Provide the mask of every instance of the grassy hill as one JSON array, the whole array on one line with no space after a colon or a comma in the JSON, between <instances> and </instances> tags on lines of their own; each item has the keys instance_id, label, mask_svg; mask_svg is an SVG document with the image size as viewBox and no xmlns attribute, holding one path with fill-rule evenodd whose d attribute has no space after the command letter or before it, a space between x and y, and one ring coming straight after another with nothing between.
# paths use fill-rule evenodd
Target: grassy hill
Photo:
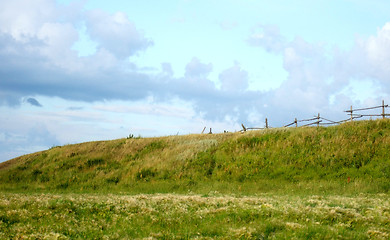
<instances>
[{"instance_id":1,"label":"grassy hill","mask_svg":"<svg viewBox=\"0 0 390 240\"><path fill-rule=\"evenodd\" d=\"M389 239L390 187L390 120L349 122L335 127L285 128L235 133L122 139L62 146L20 157L0 164L0 239L243 239Z\"/></svg>"},{"instance_id":2,"label":"grassy hill","mask_svg":"<svg viewBox=\"0 0 390 240\"><path fill-rule=\"evenodd\" d=\"M234 133L177 136L151 138L135 138L83 143L52 148L48 150L19 157L0 164L0 189L15 191L71 191L75 192L96 191L151 192L183 192L187 191L204 192L212 190L232 192L236 190L245 192L280 191L290 190L292 186L296 189L309 189L313 191L345 191L388 192L390 188L390 120L358 121L330 127L284 128Z\"/></svg>"}]
</instances>

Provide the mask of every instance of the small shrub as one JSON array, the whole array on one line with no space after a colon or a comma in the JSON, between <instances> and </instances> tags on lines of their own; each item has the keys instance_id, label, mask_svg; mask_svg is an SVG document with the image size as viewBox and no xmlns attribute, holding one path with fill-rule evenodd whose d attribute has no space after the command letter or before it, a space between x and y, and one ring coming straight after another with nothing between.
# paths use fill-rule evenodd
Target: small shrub
<instances>
[{"instance_id":1,"label":"small shrub","mask_svg":"<svg viewBox=\"0 0 390 240\"><path fill-rule=\"evenodd\" d=\"M69 185L68 181L66 181L57 185L57 189L66 189L70 186Z\"/></svg>"},{"instance_id":2,"label":"small shrub","mask_svg":"<svg viewBox=\"0 0 390 240\"><path fill-rule=\"evenodd\" d=\"M35 176L37 176L43 173L41 172L43 171L36 169L32 172L33 176L37 177Z\"/></svg>"},{"instance_id":3,"label":"small shrub","mask_svg":"<svg viewBox=\"0 0 390 240\"><path fill-rule=\"evenodd\" d=\"M119 183L120 180L119 177L115 176L116 177L111 177L107 179L106 180L107 183L114 183L115 184Z\"/></svg>"},{"instance_id":4,"label":"small shrub","mask_svg":"<svg viewBox=\"0 0 390 240\"><path fill-rule=\"evenodd\" d=\"M130 139L141 139L142 138L141 135L135 136L134 134L130 134L125 138Z\"/></svg>"},{"instance_id":5,"label":"small shrub","mask_svg":"<svg viewBox=\"0 0 390 240\"><path fill-rule=\"evenodd\" d=\"M33 177L31 177L33 181L36 181L38 178L42 173L42 171L37 169L35 169L34 171L33 169L32 176Z\"/></svg>"},{"instance_id":6,"label":"small shrub","mask_svg":"<svg viewBox=\"0 0 390 240\"><path fill-rule=\"evenodd\" d=\"M12 172L7 176L8 178L8 182L18 182L22 179L21 176L18 176L20 175L14 172Z\"/></svg>"},{"instance_id":7,"label":"small shrub","mask_svg":"<svg viewBox=\"0 0 390 240\"><path fill-rule=\"evenodd\" d=\"M134 137L134 135L133 134L129 134L127 138L128 139L133 139Z\"/></svg>"},{"instance_id":8,"label":"small shrub","mask_svg":"<svg viewBox=\"0 0 390 240\"><path fill-rule=\"evenodd\" d=\"M28 168L26 165L25 165L21 165L23 166L19 166L18 165L17 170L22 170L20 171L25 170Z\"/></svg>"},{"instance_id":9,"label":"small shrub","mask_svg":"<svg viewBox=\"0 0 390 240\"><path fill-rule=\"evenodd\" d=\"M142 169L136 173L136 179L138 180L142 180L149 181L150 179L151 178L155 176L156 175L156 171L150 168L145 168L147 169Z\"/></svg>"},{"instance_id":10,"label":"small shrub","mask_svg":"<svg viewBox=\"0 0 390 240\"><path fill-rule=\"evenodd\" d=\"M21 222L20 221L17 216L13 215L1 215L0 218L0 222L4 223L7 227L8 226Z\"/></svg>"},{"instance_id":11,"label":"small shrub","mask_svg":"<svg viewBox=\"0 0 390 240\"><path fill-rule=\"evenodd\" d=\"M92 167L98 165L104 164L105 163L104 159L100 158L96 158L94 159L88 159L86 163L86 164L88 167Z\"/></svg>"}]
</instances>

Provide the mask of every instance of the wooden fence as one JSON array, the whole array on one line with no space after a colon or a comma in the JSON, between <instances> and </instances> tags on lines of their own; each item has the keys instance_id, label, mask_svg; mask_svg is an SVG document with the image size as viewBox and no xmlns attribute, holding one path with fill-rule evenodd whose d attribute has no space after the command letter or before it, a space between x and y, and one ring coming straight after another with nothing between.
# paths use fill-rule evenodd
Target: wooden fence
<instances>
[{"instance_id":1,"label":"wooden fence","mask_svg":"<svg viewBox=\"0 0 390 240\"><path fill-rule=\"evenodd\" d=\"M283 126L284 127L302 127L315 125L320 126L335 125L361 118L366 117L382 117L383 119L390 115L390 114L386 114L385 109L389 107L389 105L385 104L383 99L382 101L382 105L378 106L364 108L354 109L352 105L350 109L343 111L348 114L349 118L344 120L336 121L330 120L321 116L319 112L317 116L310 119L306 119L298 120L296 117L293 122ZM267 117L265 120L265 127L245 127L244 124L241 124L242 128L239 132L245 132L249 130L259 130L271 128L269 125ZM364 113L364 111L372 110L375 109L381 109L381 114L370 114ZM202 132L203 134L206 128L206 126ZM212 132L210 127L210 129L210 135ZM228 131L223 131L226 132Z\"/></svg>"},{"instance_id":2,"label":"wooden fence","mask_svg":"<svg viewBox=\"0 0 390 240\"><path fill-rule=\"evenodd\" d=\"M321 126L341 124L342 123L365 117L382 117L383 119L390 115L390 114L386 114L385 109L389 107L389 105L385 104L383 99L382 101L382 105L373 107L361 108L357 109L353 109L353 106L351 106L350 110L345 110L344 112L348 113L349 117L348 119L337 121L330 120L321 116L319 112L317 116L316 116L310 119L306 119L298 120L297 118L292 122L288 124L283 126L284 127L289 127L293 126L298 127L313 126L311 125ZM242 124L243 129L239 131L244 132L248 130L263 129L271 128L270 127L268 123L268 119L266 117L265 122L265 127L261 128L252 128L246 127ZM364 113L360 114L355 113L357 112L367 111L369 110L378 109L381 108L381 114L366 114Z\"/></svg>"},{"instance_id":3,"label":"wooden fence","mask_svg":"<svg viewBox=\"0 0 390 240\"><path fill-rule=\"evenodd\" d=\"M390 116L390 114L386 114L384 109L389 107L389 105L385 105L384 100L382 100L382 105L380 106L371 107L367 108L353 109L352 105L350 110L343 111L349 113L350 117L349 121L353 121L353 119L365 117L382 117L383 119L387 116ZM378 109L376 108L380 108L382 109L382 113L380 114L354 114L353 112L365 111L367 110Z\"/></svg>"}]
</instances>

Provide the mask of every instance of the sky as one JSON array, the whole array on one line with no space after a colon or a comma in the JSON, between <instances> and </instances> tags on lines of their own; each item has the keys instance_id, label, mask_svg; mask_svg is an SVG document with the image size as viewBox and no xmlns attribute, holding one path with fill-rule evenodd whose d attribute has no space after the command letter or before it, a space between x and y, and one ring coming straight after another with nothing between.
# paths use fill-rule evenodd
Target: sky
<instances>
[{"instance_id":1,"label":"sky","mask_svg":"<svg viewBox=\"0 0 390 240\"><path fill-rule=\"evenodd\" d=\"M280 127L292 122L294 118L307 119L319 114L334 121L348 118L345 112L352 105L358 107L376 106L390 101L390 2L386 0L298 0L294 1L236 0L178 0L156 1L112 0L15 0L0 2L0 162L25 154L43 150L56 146L91 141L123 138L130 135L148 137L199 133L206 127L216 133L226 130L233 132L241 129L241 123L248 127L264 127L266 117L271 127Z\"/></svg>"}]
</instances>

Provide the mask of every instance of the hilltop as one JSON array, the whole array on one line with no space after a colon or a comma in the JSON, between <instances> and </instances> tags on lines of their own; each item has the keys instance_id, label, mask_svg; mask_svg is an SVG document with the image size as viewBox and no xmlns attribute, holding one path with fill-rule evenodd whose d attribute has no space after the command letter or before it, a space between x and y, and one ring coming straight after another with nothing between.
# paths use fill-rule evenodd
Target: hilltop
<instances>
[{"instance_id":1,"label":"hilltop","mask_svg":"<svg viewBox=\"0 0 390 240\"><path fill-rule=\"evenodd\" d=\"M92 142L54 147L48 150L19 157L0 164L0 189L15 191L82 191L159 192L200 191L204 190L233 191L237 189L248 192L269 191L277 189L284 191L292 186L299 188L312 188L317 191L343 188L347 191L388 192L390 188L390 120L382 120L349 122L336 126L324 127L283 128L252 131L241 133L203 134L149 138L134 138Z\"/></svg>"}]
</instances>

